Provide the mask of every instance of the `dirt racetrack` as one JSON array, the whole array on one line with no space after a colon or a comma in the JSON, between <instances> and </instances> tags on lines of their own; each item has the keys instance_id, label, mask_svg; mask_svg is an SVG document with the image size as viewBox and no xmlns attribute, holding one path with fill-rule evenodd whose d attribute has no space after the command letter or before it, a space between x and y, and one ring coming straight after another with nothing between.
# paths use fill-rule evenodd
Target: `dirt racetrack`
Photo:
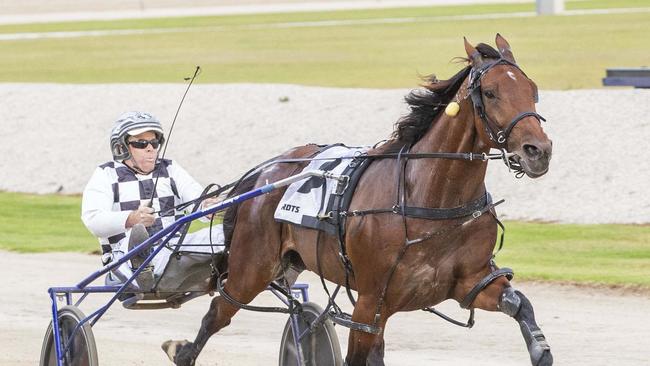
<instances>
[{"instance_id":1,"label":"dirt racetrack","mask_svg":"<svg viewBox=\"0 0 650 366\"><path fill-rule=\"evenodd\" d=\"M650 361L647 325L650 321L650 297L647 292L640 294L629 291L533 283L518 283L515 278L514 285L526 294L535 306L537 319L551 345L557 366L648 365ZM398 314L389 321L386 332L386 365L452 365L456 366L485 365L529 365L528 354L516 323L504 314L477 311L475 328L469 330L451 325L432 315L420 312ZM38 364L42 339L49 320L50 304L46 289L51 286L66 286L74 284L98 268L99 257L69 253L43 254L19 254L0 251L0 277L3 283L0 309L0 365L23 366ZM94 328L101 365L171 365L159 346L166 339L193 339L211 298L206 296L191 301L178 310L133 311L115 304ZM282 328L286 319L284 315L242 311L235 316L231 325L212 337L198 360L197 365L276 365ZM298 281L310 283L310 295L316 303L325 304L323 291L316 276L305 272ZM464 320L467 314L459 309L457 303L444 303L438 308ZM102 294L86 301L82 308L87 314L108 299ZM278 305L278 301L269 294L263 294L256 300L257 304ZM336 326L344 355L347 344L347 330ZM341 305L348 301L341 297Z\"/></svg>"}]
</instances>

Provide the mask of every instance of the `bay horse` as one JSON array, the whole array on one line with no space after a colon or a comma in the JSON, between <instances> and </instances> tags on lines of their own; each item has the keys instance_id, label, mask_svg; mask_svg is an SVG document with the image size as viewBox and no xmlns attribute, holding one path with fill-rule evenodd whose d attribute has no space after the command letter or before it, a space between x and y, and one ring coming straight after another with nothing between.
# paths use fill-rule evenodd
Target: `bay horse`
<instances>
[{"instance_id":1,"label":"bay horse","mask_svg":"<svg viewBox=\"0 0 650 366\"><path fill-rule=\"evenodd\" d=\"M498 233L496 215L488 198L481 204L485 213L433 220L408 214L406 205L427 210L442 208L461 209L487 195L484 181L488 161L477 159L408 158L435 152L487 154L493 148L509 152L508 162L530 177L535 178L547 173L553 145L541 127L542 117L534 111L538 88L517 65L510 46L503 36L496 34L497 50L483 43L474 47L464 39L468 65L450 79L441 81L432 76L405 98L412 112L400 119L390 140L368 152L368 156L376 155L357 184L349 209L368 214L348 216L345 225L346 258L351 267L349 285L358 295L351 321L373 326L376 332L354 329L350 330L346 361L348 366L383 365L384 347L383 333L387 321L395 312L425 309L452 298L466 308L502 312L514 318L519 325L533 365L552 365L553 359L546 339L536 323L531 303L522 293L513 289L505 272L496 268L492 257ZM288 267L312 271L337 284L346 284L345 262L340 258L338 237L295 225L274 221L274 212L285 190L277 190L228 209L224 221L229 248L227 280L223 289L230 298L244 304L249 303L273 281L282 277ZM195 341L168 341L162 346L177 365L192 365L211 335L228 325L239 308L223 296L217 296L212 301ZM299 173L306 163L274 164L240 184L234 192L241 192ZM306 145L289 150L278 158L310 158L319 148L315 145ZM443 112L446 106L455 102L460 111Z\"/></svg>"}]
</instances>

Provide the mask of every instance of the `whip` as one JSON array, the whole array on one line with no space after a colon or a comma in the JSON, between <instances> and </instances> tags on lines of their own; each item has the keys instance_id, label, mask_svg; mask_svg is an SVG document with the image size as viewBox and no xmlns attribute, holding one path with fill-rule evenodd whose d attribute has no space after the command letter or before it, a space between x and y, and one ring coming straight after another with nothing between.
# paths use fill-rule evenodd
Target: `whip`
<instances>
[{"instance_id":1,"label":"whip","mask_svg":"<svg viewBox=\"0 0 650 366\"><path fill-rule=\"evenodd\" d=\"M170 128L167 137L160 160L156 157L157 165L164 159L167 148L169 144L170 139L173 129L181 108L188 92L194 81L200 72L200 66L196 66L195 72L191 78L187 77L183 79L186 81L188 80L190 81L183 95L175 114ZM161 173L158 171L155 178L150 200L149 199L148 207L152 207L154 195L156 191L158 180Z\"/></svg>"}]
</instances>

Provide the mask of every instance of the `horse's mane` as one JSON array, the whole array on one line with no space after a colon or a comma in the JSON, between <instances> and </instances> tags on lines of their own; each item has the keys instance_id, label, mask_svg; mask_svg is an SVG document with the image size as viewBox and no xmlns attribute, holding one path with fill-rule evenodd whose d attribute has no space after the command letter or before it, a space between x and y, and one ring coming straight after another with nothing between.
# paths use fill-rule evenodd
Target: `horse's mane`
<instances>
[{"instance_id":1,"label":"horse's mane","mask_svg":"<svg viewBox=\"0 0 650 366\"><path fill-rule=\"evenodd\" d=\"M434 74L424 77L420 88L412 90L404 99L410 108L410 113L402 117L395 123L395 127L390 140L380 147L381 153L396 152L404 146L409 146L415 143L428 131L436 117L442 112L458 91L471 69L471 65L469 65L447 80L438 80ZM498 51L486 44L480 43L475 47L484 58L497 59L501 57ZM469 62L468 58L457 58L463 62Z\"/></svg>"}]
</instances>

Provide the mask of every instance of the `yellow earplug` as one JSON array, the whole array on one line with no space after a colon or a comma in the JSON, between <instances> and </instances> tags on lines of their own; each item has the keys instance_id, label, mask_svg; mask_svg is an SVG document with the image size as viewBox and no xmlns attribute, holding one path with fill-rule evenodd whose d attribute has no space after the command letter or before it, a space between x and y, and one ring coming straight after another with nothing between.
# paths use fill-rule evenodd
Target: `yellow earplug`
<instances>
[{"instance_id":1,"label":"yellow earplug","mask_svg":"<svg viewBox=\"0 0 650 366\"><path fill-rule=\"evenodd\" d=\"M445 114L449 116L453 117L457 115L460 109L460 107L459 103L455 102L451 102L446 106L445 110Z\"/></svg>"}]
</instances>

